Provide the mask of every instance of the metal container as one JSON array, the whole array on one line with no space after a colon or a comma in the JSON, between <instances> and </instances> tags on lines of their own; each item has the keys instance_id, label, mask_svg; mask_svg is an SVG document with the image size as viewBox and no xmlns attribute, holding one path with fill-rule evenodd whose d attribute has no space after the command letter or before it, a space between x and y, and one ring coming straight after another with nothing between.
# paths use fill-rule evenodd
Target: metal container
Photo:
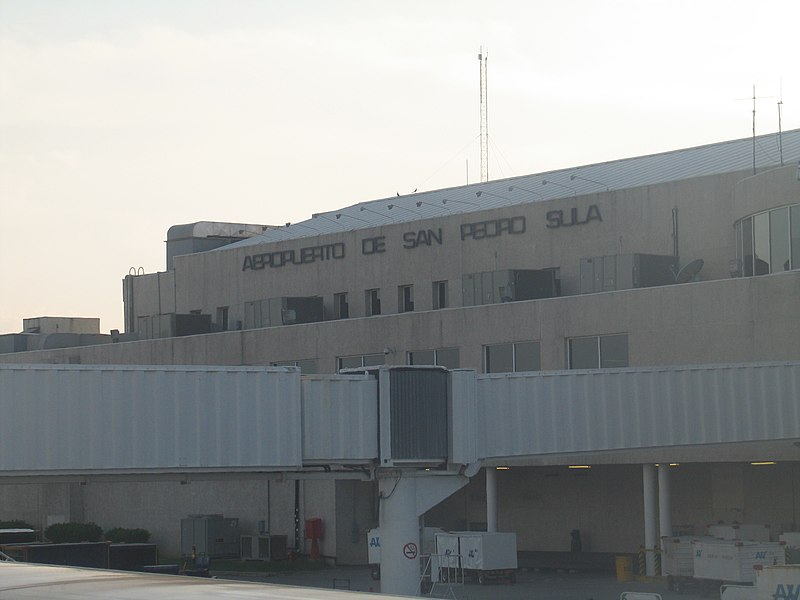
<instances>
[{"instance_id":1,"label":"metal container","mask_svg":"<svg viewBox=\"0 0 800 600\"><path fill-rule=\"evenodd\" d=\"M240 552L239 523L238 518L226 518L222 515L191 515L187 518L181 519L181 553L185 556L205 554L210 557L238 557Z\"/></svg>"},{"instance_id":2,"label":"metal container","mask_svg":"<svg viewBox=\"0 0 800 600\"><path fill-rule=\"evenodd\" d=\"M797 598L800 593L800 565L786 565L784 566L769 566L757 571L756 584L756 600L792 600Z\"/></svg>"},{"instance_id":3,"label":"metal container","mask_svg":"<svg viewBox=\"0 0 800 600\"><path fill-rule=\"evenodd\" d=\"M708 526L708 533L711 537L728 540L738 540L759 541L766 542L770 541L770 526L767 524L717 524Z\"/></svg>"},{"instance_id":4,"label":"metal container","mask_svg":"<svg viewBox=\"0 0 800 600\"><path fill-rule=\"evenodd\" d=\"M517 569L517 549L515 533L495 532L452 532L435 534L436 544L436 553L440 555L460 555L460 567L467 570L483 571Z\"/></svg>"},{"instance_id":5,"label":"metal container","mask_svg":"<svg viewBox=\"0 0 800 600\"><path fill-rule=\"evenodd\" d=\"M694 575L694 567L692 543L696 541L711 540L711 538L692 536L668 536L662 538L662 571L663 575L670 575L674 577L690 577Z\"/></svg>"},{"instance_id":6,"label":"metal container","mask_svg":"<svg viewBox=\"0 0 800 600\"><path fill-rule=\"evenodd\" d=\"M756 582L756 567L771 566L781 566L785 564L784 545L779 542L755 542L735 540L705 540L693 542L694 564L694 577L702 579L709 579L733 582Z\"/></svg>"}]
</instances>

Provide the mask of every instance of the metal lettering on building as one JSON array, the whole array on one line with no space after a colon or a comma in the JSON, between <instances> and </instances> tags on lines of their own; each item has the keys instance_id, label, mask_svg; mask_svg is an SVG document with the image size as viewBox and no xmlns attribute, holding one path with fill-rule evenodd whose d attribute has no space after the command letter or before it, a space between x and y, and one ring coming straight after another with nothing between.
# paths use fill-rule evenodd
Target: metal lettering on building
<instances>
[{"instance_id":1,"label":"metal lettering on building","mask_svg":"<svg viewBox=\"0 0 800 600\"><path fill-rule=\"evenodd\" d=\"M586 224L594 220L602 223L602 219L598 205L589 205L585 218L581 219L578 215L578 210L576 207L572 208L567 212L563 210L551 210L546 213L547 228L555 228L568 227Z\"/></svg>"},{"instance_id":2,"label":"metal lettering on building","mask_svg":"<svg viewBox=\"0 0 800 600\"><path fill-rule=\"evenodd\" d=\"M442 233L442 227L435 230L431 229L415 231L410 231L403 234L403 248L408 249L413 249L423 245L431 246L434 242L439 245L442 245L443 236Z\"/></svg>"},{"instance_id":3,"label":"metal lettering on building","mask_svg":"<svg viewBox=\"0 0 800 600\"><path fill-rule=\"evenodd\" d=\"M521 234L526 232L526 220L524 216L516 216L518 217L504 218L493 220L461 224L460 229L461 240L471 239L476 240L497 237L504 234Z\"/></svg>"},{"instance_id":4,"label":"metal lettering on building","mask_svg":"<svg viewBox=\"0 0 800 600\"><path fill-rule=\"evenodd\" d=\"M261 270L268 267L273 268L283 267L287 265L298 265L345 258L345 246L342 242L317 246L303 247L298 250L292 249L245 256L241 271L252 270Z\"/></svg>"}]
</instances>

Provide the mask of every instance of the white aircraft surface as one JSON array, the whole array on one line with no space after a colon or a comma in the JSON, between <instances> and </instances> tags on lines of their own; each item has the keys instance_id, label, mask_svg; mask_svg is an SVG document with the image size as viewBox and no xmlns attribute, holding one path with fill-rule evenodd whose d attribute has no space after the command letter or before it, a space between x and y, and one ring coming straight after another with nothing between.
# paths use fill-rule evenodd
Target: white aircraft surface
<instances>
[{"instance_id":1,"label":"white aircraft surface","mask_svg":"<svg viewBox=\"0 0 800 600\"><path fill-rule=\"evenodd\" d=\"M344 600L355 598L362 600L375 600L401 597L369 593L214 579L72 567L0 561L0 600L21 599L54 599L67 600L88 599L149 600L219 599L306 600Z\"/></svg>"}]
</instances>

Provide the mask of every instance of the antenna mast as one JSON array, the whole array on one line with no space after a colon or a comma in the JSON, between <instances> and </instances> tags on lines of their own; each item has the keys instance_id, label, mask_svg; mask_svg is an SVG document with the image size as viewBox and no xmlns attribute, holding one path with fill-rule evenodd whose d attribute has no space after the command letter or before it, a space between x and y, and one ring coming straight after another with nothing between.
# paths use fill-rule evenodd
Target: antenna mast
<instances>
[{"instance_id":1,"label":"antenna mast","mask_svg":"<svg viewBox=\"0 0 800 600\"><path fill-rule=\"evenodd\" d=\"M753 172L755 175L756 171L756 105L756 87L754 83L753 88L753 93L752 128L752 150Z\"/></svg>"},{"instance_id":2,"label":"antenna mast","mask_svg":"<svg viewBox=\"0 0 800 600\"><path fill-rule=\"evenodd\" d=\"M487 66L488 52L484 54L481 47L479 51L478 57L480 65L480 136L481 182L485 182L489 180L488 173L488 133L487 110Z\"/></svg>"},{"instance_id":3,"label":"antenna mast","mask_svg":"<svg viewBox=\"0 0 800 600\"><path fill-rule=\"evenodd\" d=\"M782 167L784 165L783 154L782 138L782 134L781 111L783 102L782 99L782 81L781 79L780 90L780 95L779 100L777 104L778 112L778 135L780 155L780 163Z\"/></svg>"}]
</instances>

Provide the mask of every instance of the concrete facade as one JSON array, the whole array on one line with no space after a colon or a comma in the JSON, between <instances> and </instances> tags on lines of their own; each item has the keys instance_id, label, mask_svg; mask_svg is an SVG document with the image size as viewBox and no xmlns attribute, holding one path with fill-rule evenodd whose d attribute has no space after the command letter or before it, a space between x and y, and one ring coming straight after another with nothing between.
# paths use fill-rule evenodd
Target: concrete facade
<instances>
[{"instance_id":1,"label":"concrete facade","mask_svg":"<svg viewBox=\"0 0 800 600\"><path fill-rule=\"evenodd\" d=\"M535 342L540 370L570 369L570 340L592 336L625 336L625 367L800 360L800 217L788 233L792 246L791 268L760 276L741 276L736 223L775 208L800 206L800 182L795 164L753 171L739 170L537 201L485 209L479 204L482 185L466 186L472 201L455 201L453 214L413 220L413 203L399 221L315 235L311 218L304 236L258 244L258 237L210 251L174 257L174 270L125 278L126 333L138 335L141 341L0 355L0 362L53 362L93 364L262 365L298 362L309 372L334 373L348 356L397 365L409 364L414 352L457 348L457 366L485 372L488 346ZM585 551L632 552L643 542L642 457L622 453L587 471L572 472L564 465L539 466L535 459L498 473L498 530L516 531L520 550L569 550L569 530L582 530ZM234 475L228 482L88 482L78 493L60 482L0 486L0 518L23 518L30 513L31 495L60 497L61 511L111 526L148 527L170 553L181 515L219 511L251 526L264 517L265 497L271 497L273 531L294 536L294 484ZM748 463L760 459L746 448L731 448L730 462L709 462L701 449L674 449L681 459L672 476L672 529L701 534L703 526L720 521L770 523L774 534L796 529L800 456L783 455L779 464L756 467ZM327 525L321 552L345 564L366 561L365 531L377 524L375 482L305 481L301 482L302 518L323 517ZM684 283L581 294L582 259L632 254L674 256L681 267L702 258L703 268ZM557 268L561 294L546 298L466 306L465 277L475 273ZM455 529L481 528L486 521L484 484L482 475L425 515L425 524ZM247 305L276 298L321 296L324 321L267 327L252 327ZM170 338L169 317L193 313L210 316L216 333ZM381 315L369 316L367 290L380 290ZM413 285L413 310L404 312L402 288ZM438 281L446 284L446 307L435 308ZM348 317L339 319L336 295L347 294ZM513 179L493 187L520 195ZM437 203L454 197L454 190L441 190ZM368 209L386 211L388 199ZM37 508L37 525L49 511Z\"/></svg>"}]
</instances>

